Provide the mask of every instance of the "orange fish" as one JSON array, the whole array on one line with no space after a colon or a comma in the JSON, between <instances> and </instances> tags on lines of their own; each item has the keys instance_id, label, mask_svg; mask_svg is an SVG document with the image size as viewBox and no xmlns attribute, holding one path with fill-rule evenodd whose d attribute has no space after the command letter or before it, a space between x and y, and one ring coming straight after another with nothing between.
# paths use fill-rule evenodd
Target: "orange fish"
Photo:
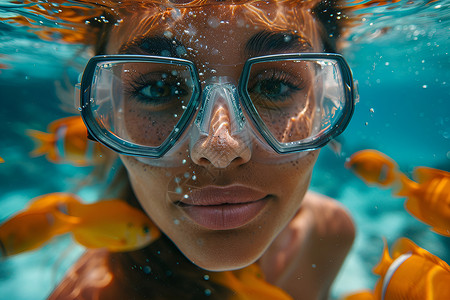
<instances>
[{"instance_id":1,"label":"orange fish","mask_svg":"<svg viewBox=\"0 0 450 300\"><path fill-rule=\"evenodd\" d=\"M450 299L450 268L448 264L432 254L405 238L401 238L395 244L392 249L392 259L385 244L382 258L378 265L374 268L374 273L380 276L373 292L363 291L346 297L345 300L404 300L402 299L415 300Z\"/></svg>"},{"instance_id":2,"label":"orange fish","mask_svg":"<svg viewBox=\"0 0 450 300\"><path fill-rule=\"evenodd\" d=\"M0 158L0 163L4 163L5 162L3 158L1 156Z\"/></svg>"},{"instance_id":3,"label":"orange fish","mask_svg":"<svg viewBox=\"0 0 450 300\"><path fill-rule=\"evenodd\" d=\"M433 231L439 234L450 237L450 173L441 170L424 167L416 167L413 172L413 177L415 181L408 179L405 174L400 174L401 188L395 195L407 197L405 205L407 210L414 216L421 221L431 226Z\"/></svg>"},{"instance_id":4,"label":"orange fish","mask_svg":"<svg viewBox=\"0 0 450 300\"><path fill-rule=\"evenodd\" d=\"M406 197L405 207L412 215L421 221L431 226L434 232L450 237L450 173L441 170L424 167L416 167L413 172L413 177L414 181L410 179L398 169L397 164L391 159L385 155L375 150L364 150L353 154L345 166L350 168L361 178L368 184L378 185L384 187L390 187L394 188L394 196Z\"/></svg>"},{"instance_id":5,"label":"orange fish","mask_svg":"<svg viewBox=\"0 0 450 300\"><path fill-rule=\"evenodd\" d=\"M160 236L159 230L143 212L131 206L122 200L116 199L101 201L91 204L79 205L69 212L82 218L82 222L73 229L72 233L75 240L86 247L91 248L101 248L105 247L112 251L130 251L139 249L145 247Z\"/></svg>"},{"instance_id":6,"label":"orange fish","mask_svg":"<svg viewBox=\"0 0 450 300\"><path fill-rule=\"evenodd\" d=\"M377 185L385 187L391 186L398 178L398 166L393 160L381 152L374 150L362 150L352 155L345 165L348 168L352 169L356 174L359 177L369 185Z\"/></svg>"},{"instance_id":7,"label":"orange fish","mask_svg":"<svg viewBox=\"0 0 450 300\"><path fill-rule=\"evenodd\" d=\"M16 215L12 218L8 220L0 226L0 257L13 255L39 248L55 236L55 231L64 232L64 229L68 230L69 222L68 220L58 218L60 215L56 215L51 212L41 211L26 211Z\"/></svg>"},{"instance_id":8,"label":"orange fish","mask_svg":"<svg viewBox=\"0 0 450 300\"><path fill-rule=\"evenodd\" d=\"M160 236L159 230L144 213L121 200L114 199L106 200L91 204L83 204L76 195L65 193L53 193L34 198L28 208L12 217L0 226L0 242L1 256L9 256L39 248L55 236L67 233L72 233L76 241L87 248L106 248L111 251L130 251L145 247Z\"/></svg>"},{"instance_id":9,"label":"orange fish","mask_svg":"<svg viewBox=\"0 0 450 300\"><path fill-rule=\"evenodd\" d=\"M255 263L240 270L212 273L211 280L227 287L233 291L233 294L229 300L251 300L255 299L262 300L292 300L293 298L280 288L270 284L264 280L264 276L258 265Z\"/></svg>"},{"instance_id":10,"label":"orange fish","mask_svg":"<svg viewBox=\"0 0 450 300\"><path fill-rule=\"evenodd\" d=\"M87 130L81 116L73 116L57 120L49 124L48 129L48 133L34 130L28 130L27 134L35 140L38 145L38 147L32 151L31 155L36 156L45 155L49 161L56 163L69 163L78 166L84 166L95 165L102 161L103 157L110 151L100 144L89 140L87 137Z\"/></svg>"}]
</instances>

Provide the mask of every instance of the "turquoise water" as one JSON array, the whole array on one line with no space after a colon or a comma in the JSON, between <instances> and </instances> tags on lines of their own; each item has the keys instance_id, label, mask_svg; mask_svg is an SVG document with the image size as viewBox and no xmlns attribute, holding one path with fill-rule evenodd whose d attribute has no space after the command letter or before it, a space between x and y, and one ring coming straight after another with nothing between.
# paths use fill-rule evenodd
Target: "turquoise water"
<instances>
[{"instance_id":1,"label":"turquoise water","mask_svg":"<svg viewBox=\"0 0 450 300\"><path fill-rule=\"evenodd\" d=\"M349 127L340 139L342 149L339 156L328 147L324 148L315 169L311 188L341 201L352 214L357 226L357 239L332 290L332 297L337 298L347 292L373 287L377 278L370 271L378 261L382 250L382 237L386 238L389 244L404 236L446 261L450 263L450 239L433 233L404 210L403 199L392 197L390 191L367 186L343 166L346 158L358 150L372 148L383 152L395 159L403 171L410 174L415 166L427 166L450 171L450 57L449 53L450 15L450 1L439 1L426 5L424 1L401 1L400 3L370 8L360 12L359 24L350 35L344 53L359 84L360 99ZM72 84L89 56L81 51L81 47L41 41L22 27L13 26L4 21L0 23L0 63L9 67L0 69L0 155L7 162L0 165L0 221L24 207L31 198L51 192L71 190L91 169L49 163L45 158L28 156L34 145L24 133L29 128L44 130L51 121L69 115L67 108L59 105L58 96L73 97L56 88L64 77ZM0 261L0 299L44 299L71 264L83 250L80 246L74 245L68 237L62 237L39 250ZM79 190L80 196L88 200L97 198L98 187L94 186ZM7 2L0 1L0 16L6 16L12 9L5 9Z\"/></svg>"}]
</instances>

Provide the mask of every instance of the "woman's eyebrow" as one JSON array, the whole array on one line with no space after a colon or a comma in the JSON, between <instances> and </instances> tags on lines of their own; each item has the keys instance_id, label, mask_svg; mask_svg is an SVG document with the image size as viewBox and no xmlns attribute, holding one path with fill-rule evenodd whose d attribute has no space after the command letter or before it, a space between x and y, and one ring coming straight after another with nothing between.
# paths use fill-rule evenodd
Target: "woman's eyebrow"
<instances>
[{"instance_id":1,"label":"woman's eyebrow","mask_svg":"<svg viewBox=\"0 0 450 300\"><path fill-rule=\"evenodd\" d=\"M178 41L174 39L170 39L164 36L139 36L128 42L122 45L119 50L119 54L129 54L152 55L159 56L176 57L180 57L187 52L186 51L185 47Z\"/></svg>"},{"instance_id":2,"label":"woman's eyebrow","mask_svg":"<svg viewBox=\"0 0 450 300\"><path fill-rule=\"evenodd\" d=\"M279 52L289 51L300 52L307 52L312 50L312 46L310 41L303 36L295 33L284 31L274 31L264 30L257 33L250 38L247 42L245 48L245 54L251 57L269 54Z\"/></svg>"}]
</instances>

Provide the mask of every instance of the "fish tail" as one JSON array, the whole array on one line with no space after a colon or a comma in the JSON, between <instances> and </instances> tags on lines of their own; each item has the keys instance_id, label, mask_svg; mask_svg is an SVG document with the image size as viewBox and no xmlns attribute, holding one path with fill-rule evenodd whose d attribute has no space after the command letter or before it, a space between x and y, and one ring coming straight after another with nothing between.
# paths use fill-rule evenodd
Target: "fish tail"
<instances>
[{"instance_id":1,"label":"fish tail","mask_svg":"<svg viewBox=\"0 0 450 300\"><path fill-rule=\"evenodd\" d=\"M54 145L55 141L55 138L53 134L30 129L25 133L35 141L36 145L35 149L29 154L35 157L43 155L47 155L50 160L54 161L58 160Z\"/></svg>"},{"instance_id":2,"label":"fish tail","mask_svg":"<svg viewBox=\"0 0 450 300\"><path fill-rule=\"evenodd\" d=\"M407 177L404 173L399 172L398 176L398 180L397 180L395 185L394 186L394 195L402 197L408 197L411 193L411 191L416 189L418 184L412 180Z\"/></svg>"}]
</instances>

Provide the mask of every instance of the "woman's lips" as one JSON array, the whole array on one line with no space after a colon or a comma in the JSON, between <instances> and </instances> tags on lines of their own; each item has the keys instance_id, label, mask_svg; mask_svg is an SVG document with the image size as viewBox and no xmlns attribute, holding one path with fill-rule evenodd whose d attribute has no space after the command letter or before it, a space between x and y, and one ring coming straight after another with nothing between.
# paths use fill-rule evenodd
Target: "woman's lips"
<instances>
[{"instance_id":1,"label":"woman's lips","mask_svg":"<svg viewBox=\"0 0 450 300\"><path fill-rule=\"evenodd\" d=\"M193 221L202 226L214 230L222 230L233 229L245 225L255 218L264 207L267 201L268 195L264 193L251 188L239 185L233 185L224 187L210 186L191 191L187 198L184 198L177 203Z\"/></svg>"}]
</instances>

